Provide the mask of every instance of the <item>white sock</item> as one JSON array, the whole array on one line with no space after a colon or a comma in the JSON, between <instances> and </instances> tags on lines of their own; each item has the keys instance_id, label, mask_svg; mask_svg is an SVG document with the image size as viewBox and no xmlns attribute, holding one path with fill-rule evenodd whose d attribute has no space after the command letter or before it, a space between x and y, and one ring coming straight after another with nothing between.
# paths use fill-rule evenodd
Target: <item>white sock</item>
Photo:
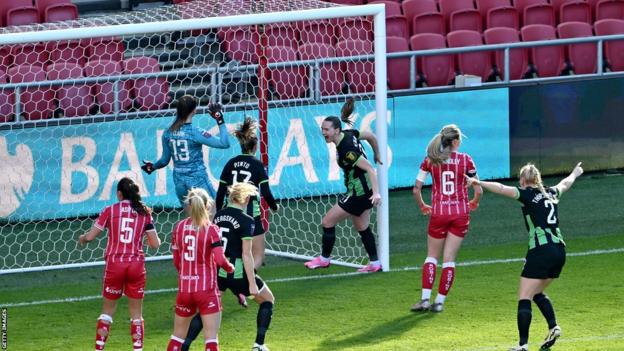
<instances>
[{"instance_id":1,"label":"white sock","mask_svg":"<svg viewBox=\"0 0 624 351\"><path fill-rule=\"evenodd\" d=\"M446 296L441 294L439 294L436 296L435 303L443 304L445 301Z\"/></svg>"},{"instance_id":2,"label":"white sock","mask_svg":"<svg viewBox=\"0 0 624 351\"><path fill-rule=\"evenodd\" d=\"M321 255L319 256L323 262L329 262L330 260L330 258L327 258Z\"/></svg>"},{"instance_id":3,"label":"white sock","mask_svg":"<svg viewBox=\"0 0 624 351\"><path fill-rule=\"evenodd\" d=\"M381 264L379 260L375 260L377 261L370 261L369 264L375 266L380 266Z\"/></svg>"},{"instance_id":4,"label":"white sock","mask_svg":"<svg viewBox=\"0 0 624 351\"><path fill-rule=\"evenodd\" d=\"M422 293L421 298L423 300L430 300L431 296L432 289L422 289Z\"/></svg>"}]
</instances>

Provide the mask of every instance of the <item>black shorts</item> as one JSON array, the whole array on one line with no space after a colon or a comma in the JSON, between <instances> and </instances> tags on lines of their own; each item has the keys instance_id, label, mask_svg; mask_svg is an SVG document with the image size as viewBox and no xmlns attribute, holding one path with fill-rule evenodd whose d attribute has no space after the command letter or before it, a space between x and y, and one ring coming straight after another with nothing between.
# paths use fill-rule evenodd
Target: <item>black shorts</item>
<instances>
[{"instance_id":1,"label":"black shorts","mask_svg":"<svg viewBox=\"0 0 624 351\"><path fill-rule=\"evenodd\" d=\"M350 214L355 216L359 216L367 210L372 208L373 205L370 199L372 193L359 196L354 196L347 194L340 195L338 199L338 205L345 211Z\"/></svg>"},{"instance_id":2,"label":"black shorts","mask_svg":"<svg viewBox=\"0 0 624 351\"><path fill-rule=\"evenodd\" d=\"M561 244L546 244L532 249L527 252L525 263L521 276L526 278L537 279L541 279L558 278L565 264L566 256L565 246Z\"/></svg>"},{"instance_id":3,"label":"black shorts","mask_svg":"<svg viewBox=\"0 0 624 351\"><path fill-rule=\"evenodd\" d=\"M260 216L254 218L255 222L253 235L251 236L256 236L261 235L266 233L266 229Z\"/></svg>"},{"instance_id":4,"label":"black shorts","mask_svg":"<svg viewBox=\"0 0 624 351\"><path fill-rule=\"evenodd\" d=\"M224 291L229 288L234 294L242 294L246 296L250 296L249 289L249 282L245 273L242 278L235 279L232 274L228 274L228 277L226 278L219 276L217 281L218 285L220 291ZM261 291L265 285L264 281L260 277L256 275L255 280L259 291Z\"/></svg>"}]
</instances>

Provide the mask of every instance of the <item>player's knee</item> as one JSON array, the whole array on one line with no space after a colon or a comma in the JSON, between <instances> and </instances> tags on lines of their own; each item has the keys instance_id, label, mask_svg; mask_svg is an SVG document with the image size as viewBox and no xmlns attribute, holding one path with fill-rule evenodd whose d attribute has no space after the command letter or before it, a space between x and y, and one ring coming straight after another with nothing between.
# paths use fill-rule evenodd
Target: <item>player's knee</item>
<instances>
[{"instance_id":1,"label":"player's knee","mask_svg":"<svg viewBox=\"0 0 624 351\"><path fill-rule=\"evenodd\" d=\"M533 300L536 303L538 303L546 299L548 299L548 296L542 292L539 293L534 295Z\"/></svg>"}]
</instances>

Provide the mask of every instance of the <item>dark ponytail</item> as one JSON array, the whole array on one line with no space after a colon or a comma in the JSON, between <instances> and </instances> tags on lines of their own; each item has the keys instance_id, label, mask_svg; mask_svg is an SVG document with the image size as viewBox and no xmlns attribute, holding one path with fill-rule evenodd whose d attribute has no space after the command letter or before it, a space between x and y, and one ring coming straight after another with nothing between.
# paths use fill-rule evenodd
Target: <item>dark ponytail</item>
<instances>
[{"instance_id":1,"label":"dark ponytail","mask_svg":"<svg viewBox=\"0 0 624 351\"><path fill-rule=\"evenodd\" d=\"M330 122L333 128L342 130L342 121L349 126L353 126L354 122L351 118L351 116L354 110L355 105L355 101L353 98L349 98L343 105L341 109L341 117L339 118L335 116L329 116L324 119L325 122Z\"/></svg>"},{"instance_id":2,"label":"dark ponytail","mask_svg":"<svg viewBox=\"0 0 624 351\"><path fill-rule=\"evenodd\" d=\"M176 119L170 127L169 130L175 132L179 130L181 126L185 123L189 115L196 109L197 105L197 99L190 95L184 95L178 99L177 104L177 112Z\"/></svg>"},{"instance_id":3,"label":"dark ponytail","mask_svg":"<svg viewBox=\"0 0 624 351\"><path fill-rule=\"evenodd\" d=\"M117 187L117 191L121 192L122 196L124 200L129 200L133 209L140 215L147 215L151 214L151 209L145 205L142 201L139 188L137 184L130 178L124 177L118 183Z\"/></svg>"},{"instance_id":4,"label":"dark ponytail","mask_svg":"<svg viewBox=\"0 0 624 351\"><path fill-rule=\"evenodd\" d=\"M348 98L344 104L341 109L341 121L350 126L353 126L354 123L351 117L355 107L355 100L352 98Z\"/></svg>"}]
</instances>

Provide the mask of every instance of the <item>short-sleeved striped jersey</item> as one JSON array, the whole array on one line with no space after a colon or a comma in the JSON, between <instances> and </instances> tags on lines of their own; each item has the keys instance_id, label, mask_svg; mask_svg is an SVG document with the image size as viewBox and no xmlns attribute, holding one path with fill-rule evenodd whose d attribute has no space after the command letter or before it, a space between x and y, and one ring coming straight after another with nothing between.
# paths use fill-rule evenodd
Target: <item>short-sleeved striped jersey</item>
<instances>
[{"instance_id":1,"label":"short-sleeved striped jersey","mask_svg":"<svg viewBox=\"0 0 624 351\"><path fill-rule=\"evenodd\" d=\"M555 187L545 189L548 195L546 197L538 188L529 187L525 188L518 188L517 200L522 203L522 211L526 226L529 233L529 250L539 246L554 243L560 243L565 245L559 226L558 211L557 201L553 201L560 195Z\"/></svg>"},{"instance_id":2,"label":"short-sleeved striped jersey","mask_svg":"<svg viewBox=\"0 0 624 351\"><path fill-rule=\"evenodd\" d=\"M105 254L106 263L114 263L140 261L144 260L143 244L142 240L144 235L147 231L154 230L151 215L142 215L133 210L128 200L124 200L105 208L101 213L95 223L94 226L101 230L108 229L108 239Z\"/></svg>"},{"instance_id":3,"label":"short-sleeved striped jersey","mask_svg":"<svg viewBox=\"0 0 624 351\"><path fill-rule=\"evenodd\" d=\"M433 165L427 157L420 166L421 174L431 173L432 180L432 214L437 215L456 215L469 214L470 210L468 205L469 199L468 191L464 175L472 177L476 175L476 167L471 157L467 153L452 152L449 158L442 165ZM424 177L419 176L419 180L424 181Z\"/></svg>"},{"instance_id":4,"label":"short-sleeved striped jersey","mask_svg":"<svg viewBox=\"0 0 624 351\"><path fill-rule=\"evenodd\" d=\"M177 223L172 234L172 250L176 266L179 267L178 278L178 287L180 292L192 293L202 291L215 291L217 289L217 265L212 253L212 249L222 245L219 235L219 228L213 224L199 228L194 226L191 219L187 218Z\"/></svg>"}]
</instances>

